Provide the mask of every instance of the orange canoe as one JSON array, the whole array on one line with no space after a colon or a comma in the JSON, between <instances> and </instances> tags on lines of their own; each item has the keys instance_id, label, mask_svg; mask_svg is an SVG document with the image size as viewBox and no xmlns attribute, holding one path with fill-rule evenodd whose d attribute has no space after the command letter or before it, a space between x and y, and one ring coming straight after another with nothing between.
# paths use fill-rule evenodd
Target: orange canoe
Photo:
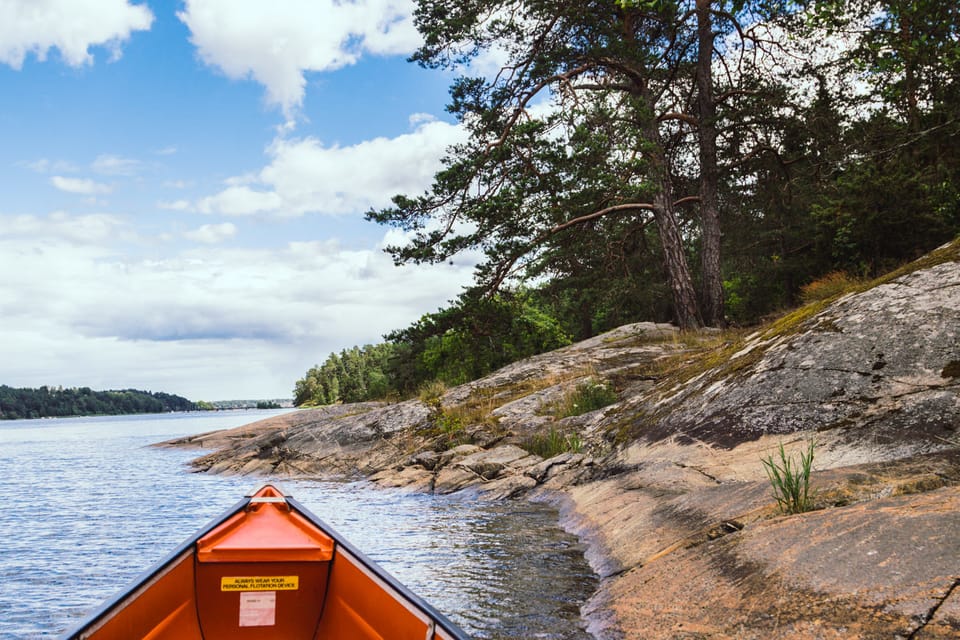
<instances>
[{"instance_id":1,"label":"orange canoe","mask_svg":"<svg viewBox=\"0 0 960 640\"><path fill-rule=\"evenodd\" d=\"M469 636L348 543L295 500L267 484L207 526L63 638L103 640L212 640L227 639L290 640L309 639L458 640Z\"/></svg>"}]
</instances>

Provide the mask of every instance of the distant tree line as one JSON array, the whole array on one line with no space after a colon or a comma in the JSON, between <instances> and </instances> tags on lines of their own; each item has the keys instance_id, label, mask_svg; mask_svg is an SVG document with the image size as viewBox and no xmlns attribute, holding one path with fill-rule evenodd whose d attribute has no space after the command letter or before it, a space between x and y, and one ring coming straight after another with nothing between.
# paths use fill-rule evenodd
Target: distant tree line
<instances>
[{"instance_id":1,"label":"distant tree line","mask_svg":"<svg viewBox=\"0 0 960 640\"><path fill-rule=\"evenodd\" d=\"M264 400L250 399L221 400L211 401L207 401L201 400L196 402L197 410L206 411L232 410L251 409L273 409L288 408L292 406L290 398L282 398L280 399L268 399Z\"/></svg>"},{"instance_id":2,"label":"distant tree line","mask_svg":"<svg viewBox=\"0 0 960 640\"><path fill-rule=\"evenodd\" d=\"M415 22L424 43L412 58L424 67L464 74L453 81L448 108L467 132L466 142L450 147L429 191L395 196L392 206L368 212L368 219L402 229L405 243L387 249L397 263L444 263L466 252L480 257L474 285L448 306L386 336L385 344L344 350L297 381L296 404L334 402L410 393L422 382L437 379L454 384L476 378L512 360L633 321L673 322L685 330L704 326L749 325L798 303L804 287L838 273L855 280L877 276L956 237L960 231L960 4L954 2L887 0L485 0L458 4L440 0L415 0ZM505 59L501 72L482 76L471 61L492 52Z\"/></svg>"},{"instance_id":3,"label":"distant tree line","mask_svg":"<svg viewBox=\"0 0 960 640\"><path fill-rule=\"evenodd\" d=\"M159 392L153 392L130 389L124 390L94 391L87 387L69 388L43 386L37 389L25 388L13 388L2 384L0 388L0 419L23 419L28 418L159 413L196 410L196 404L180 396Z\"/></svg>"}]
</instances>

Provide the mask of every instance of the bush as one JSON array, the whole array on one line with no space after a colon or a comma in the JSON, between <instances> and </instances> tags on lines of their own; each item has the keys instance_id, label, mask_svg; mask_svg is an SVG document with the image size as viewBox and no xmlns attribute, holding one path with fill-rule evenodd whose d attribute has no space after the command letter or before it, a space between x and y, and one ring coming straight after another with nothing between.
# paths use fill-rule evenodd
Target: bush
<instances>
[{"instance_id":1,"label":"bush","mask_svg":"<svg viewBox=\"0 0 960 640\"><path fill-rule=\"evenodd\" d=\"M809 482L814 456L815 442L811 439L807 451L800 454L800 461L797 465L795 460L787 457L782 442L779 446L779 461L775 460L773 455L761 460L774 491L774 495L782 512L788 514L802 513L811 510L813 506L813 497L809 489Z\"/></svg>"},{"instance_id":2,"label":"bush","mask_svg":"<svg viewBox=\"0 0 960 640\"><path fill-rule=\"evenodd\" d=\"M442 396L447 392L447 386L443 381L435 380L421 385L418 391L419 399L429 408L430 412L428 419L432 435L442 436L447 448L466 443L470 440L465 436L465 425L460 415L449 411L442 405Z\"/></svg>"}]
</instances>

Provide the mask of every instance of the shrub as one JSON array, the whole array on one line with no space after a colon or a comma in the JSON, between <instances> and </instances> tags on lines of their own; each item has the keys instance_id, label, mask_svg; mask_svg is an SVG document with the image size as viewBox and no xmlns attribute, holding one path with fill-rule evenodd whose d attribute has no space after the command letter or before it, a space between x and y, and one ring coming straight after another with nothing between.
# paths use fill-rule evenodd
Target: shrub
<instances>
[{"instance_id":1,"label":"shrub","mask_svg":"<svg viewBox=\"0 0 960 640\"><path fill-rule=\"evenodd\" d=\"M434 381L422 384L418 391L419 399L427 405L430 411L428 419L431 435L442 436L447 447L452 447L470 441L465 432L465 425L461 416L457 412L446 409L442 403L442 396L448 391L445 383L441 381Z\"/></svg>"},{"instance_id":2,"label":"shrub","mask_svg":"<svg viewBox=\"0 0 960 640\"><path fill-rule=\"evenodd\" d=\"M782 442L779 446L779 461L775 459L773 454L761 460L771 484L775 497L782 512L788 514L802 513L811 510L813 506L813 496L809 489L809 481L814 457L815 441L811 439L806 452L801 452L799 464L792 458L787 457Z\"/></svg>"}]
</instances>

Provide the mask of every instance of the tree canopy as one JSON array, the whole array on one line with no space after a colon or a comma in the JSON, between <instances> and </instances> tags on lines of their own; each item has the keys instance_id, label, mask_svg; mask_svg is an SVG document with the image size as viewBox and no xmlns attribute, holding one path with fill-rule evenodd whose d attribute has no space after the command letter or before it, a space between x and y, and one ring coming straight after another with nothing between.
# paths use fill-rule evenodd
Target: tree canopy
<instances>
[{"instance_id":1,"label":"tree canopy","mask_svg":"<svg viewBox=\"0 0 960 640\"><path fill-rule=\"evenodd\" d=\"M511 319L491 315L483 300L506 300L518 293L542 315L535 331L554 325L574 341L619 323L641 320L672 321L684 329L728 323L748 324L796 302L802 286L839 270L858 278L876 275L941 244L960 233L960 6L932 0L586 0L417 0L414 18L424 43L411 60L426 67L455 70L448 109L468 134L465 143L451 147L430 188L425 193L396 195L392 206L367 213L369 219L404 229L410 241L387 248L397 263L446 261L465 251L480 255L474 289L462 300L388 336L392 352L386 385L394 391L431 376L457 381L479 375L496 363L549 343L533 339L517 350L509 332L522 332ZM482 330L492 317L505 327L499 333Z\"/></svg>"}]
</instances>

